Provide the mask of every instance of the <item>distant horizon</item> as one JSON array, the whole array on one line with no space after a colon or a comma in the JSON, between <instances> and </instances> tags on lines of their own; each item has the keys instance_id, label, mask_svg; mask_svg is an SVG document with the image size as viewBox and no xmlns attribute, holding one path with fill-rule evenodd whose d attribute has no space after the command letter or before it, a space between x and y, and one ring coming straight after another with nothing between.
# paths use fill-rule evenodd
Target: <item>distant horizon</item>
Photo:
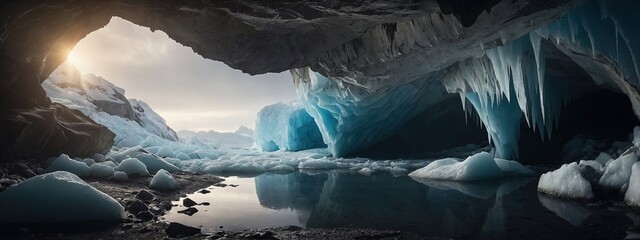
<instances>
[{"instance_id":1,"label":"distant horizon","mask_svg":"<svg viewBox=\"0 0 640 240\"><path fill-rule=\"evenodd\" d=\"M235 132L241 125L255 130L255 121L257 113L264 106L279 102L288 102L298 98L290 73L286 72L265 74L252 76L230 67L221 62L206 59L196 53L190 48L177 43L161 31L152 31L148 28L139 26L118 17L113 17L105 27L89 34L76 45L70 53L68 61L75 65L81 73L99 76L125 90L125 97L143 100L166 121L167 125L176 131L187 130L196 132L213 130L219 132Z\"/></svg>"}]
</instances>

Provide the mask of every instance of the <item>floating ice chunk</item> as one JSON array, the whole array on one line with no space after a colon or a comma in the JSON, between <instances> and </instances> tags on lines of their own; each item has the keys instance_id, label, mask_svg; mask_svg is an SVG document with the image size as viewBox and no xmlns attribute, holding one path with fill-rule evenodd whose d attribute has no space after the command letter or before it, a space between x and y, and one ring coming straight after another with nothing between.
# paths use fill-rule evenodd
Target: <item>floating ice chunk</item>
<instances>
[{"instance_id":1,"label":"floating ice chunk","mask_svg":"<svg viewBox=\"0 0 640 240\"><path fill-rule=\"evenodd\" d=\"M84 177L89 176L90 172L89 171L89 167L86 163L78 161L71 159L67 154L62 154L57 158L47 167L46 171L49 172L61 171L65 171L73 173L78 176Z\"/></svg>"},{"instance_id":2,"label":"floating ice chunk","mask_svg":"<svg viewBox=\"0 0 640 240\"><path fill-rule=\"evenodd\" d=\"M113 176L113 179L119 181L129 181L128 175L124 172L120 171L116 171Z\"/></svg>"},{"instance_id":3,"label":"floating ice chunk","mask_svg":"<svg viewBox=\"0 0 640 240\"><path fill-rule=\"evenodd\" d=\"M247 174L263 173L267 171L266 170L265 168L257 164L243 163L236 163L228 167L226 171L229 172Z\"/></svg>"},{"instance_id":4,"label":"floating ice chunk","mask_svg":"<svg viewBox=\"0 0 640 240\"><path fill-rule=\"evenodd\" d=\"M133 158L129 158L124 160L115 168L115 170L124 172L125 173L129 176L136 175L140 175L144 176L149 175L147 168L144 163L143 164L140 160Z\"/></svg>"},{"instance_id":5,"label":"floating ice chunk","mask_svg":"<svg viewBox=\"0 0 640 240\"><path fill-rule=\"evenodd\" d=\"M616 189L622 191L623 185L627 184L631 175L631 166L638 161L638 156L634 153L630 153L610 162L607 165L603 175L599 181L599 185L610 188Z\"/></svg>"},{"instance_id":6,"label":"floating ice chunk","mask_svg":"<svg viewBox=\"0 0 640 240\"><path fill-rule=\"evenodd\" d=\"M435 161L423 168L415 171L408 175L414 178L422 178L442 180L461 181L472 181L503 178L503 174L491 155L485 152L482 152L469 157L460 163L454 159L449 158Z\"/></svg>"},{"instance_id":7,"label":"floating ice chunk","mask_svg":"<svg viewBox=\"0 0 640 240\"><path fill-rule=\"evenodd\" d=\"M540 178L537 189L540 192L564 198L575 198L590 199L594 197L591 187L591 184L581 176L578 164L574 162L575 163L566 164L562 165L559 169L543 174Z\"/></svg>"},{"instance_id":8,"label":"floating ice chunk","mask_svg":"<svg viewBox=\"0 0 640 240\"><path fill-rule=\"evenodd\" d=\"M125 217L124 209L116 200L94 188L72 173L61 171L57 171L33 177L19 184L13 186L0 193L0 223L52 222L90 221L101 220L119 220Z\"/></svg>"},{"instance_id":9,"label":"floating ice chunk","mask_svg":"<svg viewBox=\"0 0 640 240\"><path fill-rule=\"evenodd\" d=\"M142 148L139 146L129 148L125 148L120 151L114 152L115 151L110 152L108 156L117 162L120 162L125 159L130 158L134 158L136 157L143 152Z\"/></svg>"},{"instance_id":10,"label":"floating ice chunk","mask_svg":"<svg viewBox=\"0 0 640 240\"><path fill-rule=\"evenodd\" d=\"M106 161L106 159L105 155L99 153L95 153L92 158L96 162L102 162Z\"/></svg>"},{"instance_id":11,"label":"floating ice chunk","mask_svg":"<svg viewBox=\"0 0 640 240\"><path fill-rule=\"evenodd\" d=\"M506 176L520 176L524 177L529 176L536 176L537 174L536 172L530 169L515 161L507 160L498 158L494 158L495 162L501 170L505 177Z\"/></svg>"},{"instance_id":12,"label":"floating ice chunk","mask_svg":"<svg viewBox=\"0 0 640 240\"><path fill-rule=\"evenodd\" d=\"M117 166L115 162L111 161L104 161L106 162L102 162L99 164L103 164L111 167L115 169Z\"/></svg>"},{"instance_id":13,"label":"floating ice chunk","mask_svg":"<svg viewBox=\"0 0 640 240\"><path fill-rule=\"evenodd\" d=\"M634 163L632 166L631 174L629 182L628 189L625 195L625 202L630 205L637 207L640 207L640 163Z\"/></svg>"},{"instance_id":14,"label":"floating ice chunk","mask_svg":"<svg viewBox=\"0 0 640 240\"><path fill-rule=\"evenodd\" d=\"M177 180L167 171L160 169L154 176L151 181L150 184L150 188L165 189L174 190L172 189L177 189L181 188L181 186Z\"/></svg>"},{"instance_id":15,"label":"floating ice chunk","mask_svg":"<svg viewBox=\"0 0 640 240\"><path fill-rule=\"evenodd\" d=\"M84 162L87 166L91 166L92 164L96 163L93 159L89 158L84 158L86 159L77 159L77 161L82 162Z\"/></svg>"},{"instance_id":16,"label":"floating ice chunk","mask_svg":"<svg viewBox=\"0 0 640 240\"><path fill-rule=\"evenodd\" d=\"M269 169L269 172L286 173L290 172L294 172L295 170L296 169L288 165L282 164L277 166L276 166Z\"/></svg>"},{"instance_id":17,"label":"floating ice chunk","mask_svg":"<svg viewBox=\"0 0 640 240\"><path fill-rule=\"evenodd\" d=\"M158 150L156 154L159 156L164 157L170 157L174 158L175 157L174 153L171 148L170 146L161 146Z\"/></svg>"},{"instance_id":18,"label":"floating ice chunk","mask_svg":"<svg viewBox=\"0 0 640 240\"><path fill-rule=\"evenodd\" d=\"M312 159L304 162L301 162L298 167L300 169L334 169L338 168L338 163L335 162L327 159Z\"/></svg>"},{"instance_id":19,"label":"floating ice chunk","mask_svg":"<svg viewBox=\"0 0 640 240\"><path fill-rule=\"evenodd\" d=\"M161 169L163 169L169 172L173 172L180 171L180 169L172 164L162 159L150 154L144 153L140 154L136 158L144 164L149 172L156 172Z\"/></svg>"},{"instance_id":20,"label":"floating ice chunk","mask_svg":"<svg viewBox=\"0 0 640 240\"><path fill-rule=\"evenodd\" d=\"M103 178L107 178L112 176L115 172L114 166L110 166L109 164L103 163L96 163L91 165L90 170L90 174L92 177Z\"/></svg>"},{"instance_id":21,"label":"floating ice chunk","mask_svg":"<svg viewBox=\"0 0 640 240\"><path fill-rule=\"evenodd\" d=\"M176 159L177 158L181 160L187 160L191 159L187 154L183 153L180 153L176 155Z\"/></svg>"},{"instance_id":22,"label":"floating ice chunk","mask_svg":"<svg viewBox=\"0 0 640 240\"><path fill-rule=\"evenodd\" d=\"M376 171L371 169L371 168L366 167L361 169L357 172L363 175L368 176L373 175L375 172Z\"/></svg>"},{"instance_id":23,"label":"floating ice chunk","mask_svg":"<svg viewBox=\"0 0 640 240\"><path fill-rule=\"evenodd\" d=\"M613 159L613 157L607 153L603 152L601 152L594 160L598 162L603 165L607 163L608 161Z\"/></svg>"}]
</instances>

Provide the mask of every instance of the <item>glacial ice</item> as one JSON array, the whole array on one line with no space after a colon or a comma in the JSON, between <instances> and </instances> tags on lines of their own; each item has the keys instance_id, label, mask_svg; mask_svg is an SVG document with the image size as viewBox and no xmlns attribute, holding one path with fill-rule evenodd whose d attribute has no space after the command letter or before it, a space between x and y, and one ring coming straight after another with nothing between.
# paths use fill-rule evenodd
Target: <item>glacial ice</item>
<instances>
[{"instance_id":1,"label":"glacial ice","mask_svg":"<svg viewBox=\"0 0 640 240\"><path fill-rule=\"evenodd\" d=\"M107 164L103 163L95 163L90 166L90 174L92 177L101 178L107 178L113 176L115 172L115 166L111 166Z\"/></svg>"},{"instance_id":2,"label":"glacial ice","mask_svg":"<svg viewBox=\"0 0 640 240\"><path fill-rule=\"evenodd\" d=\"M90 170L86 163L78 161L71 159L67 154L62 154L57 158L47 167L46 171L48 172L65 171L70 172L76 175L81 177L85 177L90 175Z\"/></svg>"},{"instance_id":3,"label":"glacial ice","mask_svg":"<svg viewBox=\"0 0 640 240\"><path fill-rule=\"evenodd\" d=\"M590 199L594 197L590 183L582 177L577 163L571 163L562 165L559 169L543 174L539 180L537 189L540 192L559 197L568 198L573 198Z\"/></svg>"},{"instance_id":4,"label":"glacial ice","mask_svg":"<svg viewBox=\"0 0 640 240\"><path fill-rule=\"evenodd\" d=\"M255 141L259 148L264 151L274 151L278 150L287 151L296 151L325 146L319 129L314 120L299 103L294 102L289 104L282 103L278 103L266 106L258 113L256 124Z\"/></svg>"},{"instance_id":5,"label":"glacial ice","mask_svg":"<svg viewBox=\"0 0 640 240\"><path fill-rule=\"evenodd\" d=\"M634 163L631 168L631 174L628 187L628 190L626 191L624 201L629 205L635 206L636 207L640 207L640 163Z\"/></svg>"},{"instance_id":6,"label":"glacial ice","mask_svg":"<svg viewBox=\"0 0 640 240\"><path fill-rule=\"evenodd\" d=\"M530 169L515 161L502 159L498 158L494 158L495 162L500 169L506 178L507 177L519 177L534 176L538 175L536 172Z\"/></svg>"},{"instance_id":7,"label":"glacial ice","mask_svg":"<svg viewBox=\"0 0 640 240\"><path fill-rule=\"evenodd\" d=\"M78 221L117 220L125 218L124 208L116 200L94 188L73 174L65 171L57 171L51 173L35 176L19 184L10 187L0 194L0 223L67 222Z\"/></svg>"},{"instance_id":8,"label":"glacial ice","mask_svg":"<svg viewBox=\"0 0 640 240\"><path fill-rule=\"evenodd\" d=\"M482 152L469 157L463 161L459 162L455 159L449 158L435 161L423 168L410 173L409 175L413 178L424 179L447 180L452 181L473 181L495 179L501 179L504 175L494 159L489 153Z\"/></svg>"},{"instance_id":9,"label":"glacial ice","mask_svg":"<svg viewBox=\"0 0 640 240\"><path fill-rule=\"evenodd\" d=\"M638 156L633 152L623 156L621 156L617 159L612 161L607 164L603 175L599 181L599 185L610 188L615 189L619 191L624 192L623 186L628 183L631 175L631 171L632 165L638 162Z\"/></svg>"},{"instance_id":10,"label":"glacial ice","mask_svg":"<svg viewBox=\"0 0 640 240\"><path fill-rule=\"evenodd\" d=\"M119 181L129 181L128 175L124 172L120 171L116 171L113 176L113 179Z\"/></svg>"},{"instance_id":11,"label":"glacial ice","mask_svg":"<svg viewBox=\"0 0 640 240\"><path fill-rule=\"evenodd\" d=\"M168 162L163 159L153 155L152 154L142 153L135 157L137 159L143 163L146 167L149 172L157 172L162 169L163 170L165 170L169 172L175 172L180 170L179 168Z\"/></svg>"},{"instance_id":12,"label":"glacial ice","mask_svg":"<svg viewBox=\"0 0 640 240\"><path fill-rule=\"evenodd\" d=\"M405 82L399 82L397 86L393 88L368 91L356 85L351 85L341 81L333 81L322 75L313 71L308 68L291 70L302 105L313 118L319 128L323 138L334 157L343 157L358 150L363 149L388 137L414 117L421 113L426 109L440 102L445 97L445 90L440 82L429 79L411 79L417 81Z\"/></svg>"},{"instance_id":13,"label":"glacial ice","mask_svg":"<svg viewBox=\"0 0 640 240\"><path fill-rule=\"evenodd\" d=\"M181 188L181 186L179 182L167 171L163 169L159 169L152 179L149 186L150 188L163 189L172 190Z\"/></svg>"},{"instance_id":14,"label":"glacial ice","mask_svg":"<svg viewBox=\"0 0 640 240\"><path fill-rule=\"evenodd\" d=\"M147 168L144 163L143 164L140 160L133 158L128 158L119 163L119 164L115 169L116 171L120 171L125 173L129 176L138 175L144 176L149 175Z\"/></svg>"}]
</instances>

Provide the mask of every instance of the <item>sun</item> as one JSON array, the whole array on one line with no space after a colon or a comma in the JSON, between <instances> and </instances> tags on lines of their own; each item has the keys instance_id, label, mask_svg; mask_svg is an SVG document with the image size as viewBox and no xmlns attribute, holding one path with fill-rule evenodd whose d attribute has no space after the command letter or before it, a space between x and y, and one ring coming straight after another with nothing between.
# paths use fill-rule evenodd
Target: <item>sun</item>
<instances>
[{"instance_id":1,"label":"sun","mask_svg":"<svg viewBox=\"0 0 640 240\"><path fill-rule=\"evenodd\" d=\"M77 64L79 61L78 57L72 52L70 52L67 57L67 62L71 63L73 65L77 65Z\"/></svg>"}]
</instances>

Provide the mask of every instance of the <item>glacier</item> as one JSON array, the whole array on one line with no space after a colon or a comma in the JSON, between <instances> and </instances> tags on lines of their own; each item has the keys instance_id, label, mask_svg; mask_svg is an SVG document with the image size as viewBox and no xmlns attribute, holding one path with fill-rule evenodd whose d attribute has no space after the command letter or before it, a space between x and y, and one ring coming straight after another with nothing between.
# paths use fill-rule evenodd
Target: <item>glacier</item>
<instances>
[{"instance_id":1,"label":"glacier","mask_svg":"<svg viewBox=\"0 0 640 240\"><path fill-rule=\"evenodd\" d=\"M278 103L266 106L258 112L256 121L255 140L258 147L264 151L274 151L278 150L287 151L297 151L301 150L321 147L325 146L319 129L314 120L299 103L293 102L288 104L282 103Z\"/></svg>"}]
</instances>

